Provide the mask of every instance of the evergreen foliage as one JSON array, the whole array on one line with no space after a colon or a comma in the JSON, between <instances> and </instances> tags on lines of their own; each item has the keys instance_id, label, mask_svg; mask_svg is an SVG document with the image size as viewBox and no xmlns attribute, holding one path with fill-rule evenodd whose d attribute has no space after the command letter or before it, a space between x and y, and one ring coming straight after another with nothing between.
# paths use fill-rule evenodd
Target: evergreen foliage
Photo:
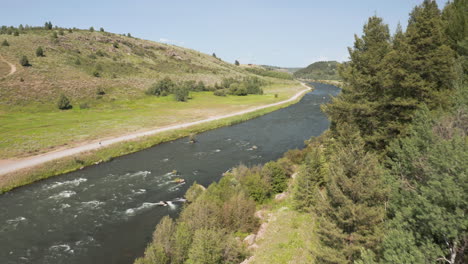
<instances>
[{"instance_id":1,"label":"evergreen foliage","mask_svg":"<svg viewBox=\"0 0 468 264\"><path fill-rule=\"evenodd\" d=\"M10 46L9 42L5 39L4 41L3 39L2 46L6 47Z\"/></svg>"}]
</instances>

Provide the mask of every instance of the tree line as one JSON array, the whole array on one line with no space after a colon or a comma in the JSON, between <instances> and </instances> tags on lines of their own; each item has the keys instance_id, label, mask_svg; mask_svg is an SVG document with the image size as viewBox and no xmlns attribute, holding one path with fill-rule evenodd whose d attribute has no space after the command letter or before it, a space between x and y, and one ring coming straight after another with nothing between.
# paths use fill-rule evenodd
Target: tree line
<instances>
[{"instance_id":1,"label":"tree line","mask_svg":"<svg viewBox=\"0 0 468 264\"><path fill-rule=\"evenodd\" d=\"M426 0L420 5L415 7L411 13L406 31L399 26L395 34L391 35L387 26L380 17L371 17L365 25L362 37L356 37L354 45L350 50L350 61L340 67L340 74L344 81L342 93L323 109L331 119L331 127L328 133L313 141L311 150L307 152L295 186L295 198L298 210L310 213L319 223L320 250L313 253L318 263L467 263L468 236L467 232L468 184L468 151L466 137L468 129L467 94L468 2L464 0L451 1L443 10L439 9L435 1Z\"/></svg>"}]
</instances>

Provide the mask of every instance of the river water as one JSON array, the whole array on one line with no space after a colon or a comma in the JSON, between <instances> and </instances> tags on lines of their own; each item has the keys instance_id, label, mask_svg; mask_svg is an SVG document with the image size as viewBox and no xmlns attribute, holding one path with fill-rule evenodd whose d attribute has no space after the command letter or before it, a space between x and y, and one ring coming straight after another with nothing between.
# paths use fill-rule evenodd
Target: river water
<instances>
[{"instance_id":1,"label":"river water","mask_svg":"<svg viewBox=\"0 0 468 264\"><path fill-rule=\"evenodd\" d=\"M191 144L184 138L163 144L125 156L113 159L112 161L55 177L16 189L0 196L0 263L5 264L21 263L48 264L65 263L70 264L81 263L133 263L134 259L142 254L147 243L151 240L152 232L161 218L166 215L177 216L182 204L179 200L194 181L206 186L212 182L219 180L223 172L241 163L247 165L261 164L279 158L286 150L303 147L304 141L311 137L320 135L330 124L320 109L320 105L330 100L329 94L336 95L340 90L335 86L313 83L315 90L305 95L301 101L291 106L243 123L206 132L197 135L197 143ZM159 201L169 201L169 206L158 206ZM185 184L173 182L177 178L185 179Z\"/></svg>"}]
</instances>

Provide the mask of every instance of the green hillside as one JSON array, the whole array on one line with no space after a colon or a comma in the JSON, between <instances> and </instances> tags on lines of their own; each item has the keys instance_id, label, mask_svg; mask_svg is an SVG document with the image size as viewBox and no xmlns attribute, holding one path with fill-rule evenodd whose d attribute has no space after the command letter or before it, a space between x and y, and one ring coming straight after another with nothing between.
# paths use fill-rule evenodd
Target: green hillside
<instances>
[{"instance_id":1,"label":"green hillside","mask_svg":"<svg viewBox=\"0 0 468 264\"><path fill-rule=\"evenodd\" d=\"M9 107L13 105L23 105L32 101L47 104L51 99L55 99L59 93L64 93L76 100L91 99L95 97L97 89L106 89L106 93L115 98L127 97L141 97L143 91L157 80L169 77L176 82L186 80L204 81L208 85L212 85L226 77L241 77L249 75L243 69L208 55L192 50L179 47L106 32L71 29L46 29L42 28L12 29L20 35L7 34L9 28L5 28L0 36L0 42L7 41L10 46L0 46L0 54L8 61L17 65L18 71L12 76L1 80L0 99L1 107ZM27 57L31 66L25 67L20 66L19 62L23 55ZM38 57L36 51L40 46L43 50L44 56ZM1 70L0 74L5 75L5 70ZM0 68L5 69L3 61Z\"/></svg>"},{"instance_id":2,"label":"green hillside","mask_svg":"<svg viewBox=\"0 0 468 264\"><path fill-rule=\"evenodd\" d=\"M304 79L319 80L340 80L338 73L338 67L339 63L335 61L319 61L321 62L316 62L304 68L294 72L294 77Z\"/></svg>"}]
</instances>

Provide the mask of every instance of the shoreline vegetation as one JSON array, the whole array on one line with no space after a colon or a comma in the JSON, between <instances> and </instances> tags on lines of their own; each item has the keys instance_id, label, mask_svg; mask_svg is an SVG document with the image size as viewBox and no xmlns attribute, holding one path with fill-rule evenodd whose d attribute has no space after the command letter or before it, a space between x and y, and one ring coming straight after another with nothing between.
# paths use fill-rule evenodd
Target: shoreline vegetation
<instances>
[{"instance_id":1,"label":"shoreline vegetation","mask_svg":"<svg viewBox=\"0 0 468 264\"><path fill-rule=\"evenodd\" d=\"M263 106L256 106L262 108L238 115L208 122L181 129L178 129L155 134L150 136L146 136L101 147L95 150L83 152L78 154L57 159L35 166L2 175L0 175L0 194L7 192L15 188L23 186L34 182L40 180L85 168L90 166L109 161L117 157L122 156L155 146L162 143L174 140L210 130L243 122L286 107L298 102L311 88L302 82L302 85L309 88L300 91L286 100ZM298 97L290 101L288 101L296 96Z\"/></svg>"}]
</instances>

